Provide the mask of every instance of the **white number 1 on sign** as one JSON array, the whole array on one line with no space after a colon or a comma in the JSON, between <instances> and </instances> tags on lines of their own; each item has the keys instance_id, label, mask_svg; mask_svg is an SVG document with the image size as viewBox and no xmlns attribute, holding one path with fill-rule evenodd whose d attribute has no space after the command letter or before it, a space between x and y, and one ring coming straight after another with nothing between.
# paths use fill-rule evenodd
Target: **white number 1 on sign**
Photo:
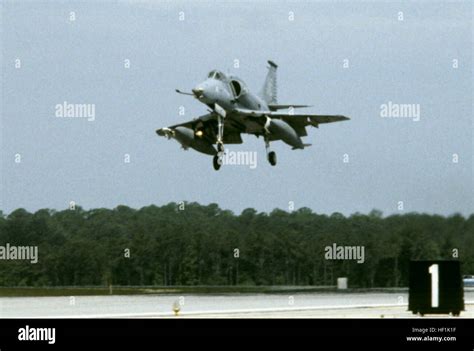
<instances>
[{"instance_id":1,"label":"white number 1 on sign","mask_svg":"<svg viewBox=\"0 0 474 351\"><path fill-rule=\"evenodd\" d=\"M439 266L438 264L434 264L430 266L429 267L429 272L431 276L431 307L435 307L433 308L439 307Z\"/></svg>"}]
</instances>

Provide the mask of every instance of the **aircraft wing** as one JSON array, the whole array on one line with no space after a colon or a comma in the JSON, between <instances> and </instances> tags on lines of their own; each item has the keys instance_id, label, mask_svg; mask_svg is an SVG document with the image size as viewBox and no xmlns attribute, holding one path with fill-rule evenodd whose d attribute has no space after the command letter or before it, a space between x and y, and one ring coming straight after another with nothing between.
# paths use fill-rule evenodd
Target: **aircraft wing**
<instances>
[{"instance_id":1,"label":"aircraft wing","mask_svg":"<svg viewBox=\"0 0 474 351\"><path fill-rule=\"evenodd\" d=\"M196 129L198 129L195 127L199 127L199 124L204 124L212 120L216 119L215 115L211 113L205 115L203 115L190 121L170 126L167 128L163 128L159 129L156 131L158 135L162 136L166 136L165 129L174 129L177 127L183 127L195 130Z\"/></svg>"},{"instance_id":2,"label":"aircraft wing","mask_svg":"<svg viewBox=\"0 0 474 351\"><path fill-rule=\"evenodd\" d=\"M294 121L298 123L302 123L306 125L311 125L316 126L319 124L336 122L341 121L348 120L351 118L341 115L326 115L304 114L295 114L283 113L271 111L263 111L244 109L236 109L235 112L247 116L251 116L258 117L267 116L271 118L276 118L281 119L287 121Z\"/></svg>"},{"instance_id":3,"label":"aircraft wing","mask_svg":"<svg viewBox=\"0 0 474 351\"><path fill-rule=\"evenodd\" d=\"M285 109L294 108L294 109L299 108L303 108L312 107L309 105L294 105L296 104L291 105L287 104L283 105L284 104L269 104L268 106L272 112L273 111Z\"/></svg>"},{"instance_id":4,"label":"aircraft wing","mask_svg":"<svg viewBox=\"0 0 474 351\"><path fill-rule=\"evenodd\" d=\"M305 136L307 135L305 127L309 125L318 128L320 124L330 123L348 120L351 118L341 115L326 115L304 114L295 114L283 113L271 111L261 111L245 109L237 109L235 113L251 117L260 117L267 116L271 118L282 119L295 129L299 136Z\"/></svg>"}]
</instances>

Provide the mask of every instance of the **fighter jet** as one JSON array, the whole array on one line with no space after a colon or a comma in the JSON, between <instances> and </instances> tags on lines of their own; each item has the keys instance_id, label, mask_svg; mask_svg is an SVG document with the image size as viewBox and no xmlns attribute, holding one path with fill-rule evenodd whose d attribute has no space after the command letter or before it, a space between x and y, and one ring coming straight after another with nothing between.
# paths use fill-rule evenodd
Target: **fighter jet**
<instances>
[{"instance_id":1,"label":"fighter jet","mask_svg":"<svg viewBox=\"0 0 474 351\"><path fill-rule=\"evenodd\" d=\"M300 137L307 136L306 127L310 126L318 128L320 124L342 121L350 119L342 115L320 115L295 113L294 109L310 107L309 105L281 104L277 103L277 65L272 61L268 61L268 72L261 90L259 94L252 93L241 78L231 75L227 75L215 69L208 73L207 79L200 83L188 93L176 89L177 93L192 96L208 107L208 113L190 121L155 130L158 135L177 140L185 150L190 147L199 152L213 156L213 165L215 170L220 170L224 153L224 144L242 144L241 134L245 133L263 137L269 163L274 167L277 162L276 153L270 150L270 142L280 140L289 145L294 149L303 149L311 144L304 143ZM278 110L287 110L282 113Z\"/></svg>"}]
</instances>

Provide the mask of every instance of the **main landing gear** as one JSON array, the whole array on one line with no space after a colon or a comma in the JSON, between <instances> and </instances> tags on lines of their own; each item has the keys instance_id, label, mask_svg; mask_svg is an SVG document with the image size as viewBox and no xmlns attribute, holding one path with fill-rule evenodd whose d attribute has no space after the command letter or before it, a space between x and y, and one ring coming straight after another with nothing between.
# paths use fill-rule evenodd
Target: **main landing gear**
<instances>
[{"instance_id":1,"label":"main landing gear","mask_svg":"<svg viewBox=\"0 0 474 351\"><path fill-rule=\"evenodd\" d=\"M265 147L266 149L268 162L273 166L275 166L277 162L277 160L276 153L273 151L269 151L270 146L268 137L266 135L265 137Z\"/></svg>"},{"instance_id":2,"label":"main landing gear","mask_svg":"<svg viewBox=\"0 0 474 351\"><path fill-rule=\"evenodd\" d=\"M217 115L217 140L216 144L217 148L217 154L213 158L213 166L216 171L220 169L221 167L224 154L224 142L223 144L224 127L225 111L221 107L216 104L215 111ZM270 150L270 141L268 136L269 132L265 125L266 134L265 132L264 139L268 162L274 167L277 163L277 157L275 152Z\"/></svg>"}]
</instances>

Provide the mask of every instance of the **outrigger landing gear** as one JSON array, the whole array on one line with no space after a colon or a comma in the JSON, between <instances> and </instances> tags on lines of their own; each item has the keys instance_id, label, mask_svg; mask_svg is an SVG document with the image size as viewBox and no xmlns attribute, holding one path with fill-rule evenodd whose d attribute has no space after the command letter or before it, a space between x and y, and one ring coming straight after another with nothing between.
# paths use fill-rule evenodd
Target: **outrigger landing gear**
<instances>
[{"instance_id":1,"label":"outrigger landing gear","mask_svg":"<svg viewBox=\"0 0 474 351\"><path fill-rule=\"evenodd\" d=\"M265 137L265 145L267 154L267 158L269 162L272 166L275 166L277 162L277 160L276 153L273 151L269 151L269 146L270 148L268 137Z\"/></svg>"}]
</instances>

